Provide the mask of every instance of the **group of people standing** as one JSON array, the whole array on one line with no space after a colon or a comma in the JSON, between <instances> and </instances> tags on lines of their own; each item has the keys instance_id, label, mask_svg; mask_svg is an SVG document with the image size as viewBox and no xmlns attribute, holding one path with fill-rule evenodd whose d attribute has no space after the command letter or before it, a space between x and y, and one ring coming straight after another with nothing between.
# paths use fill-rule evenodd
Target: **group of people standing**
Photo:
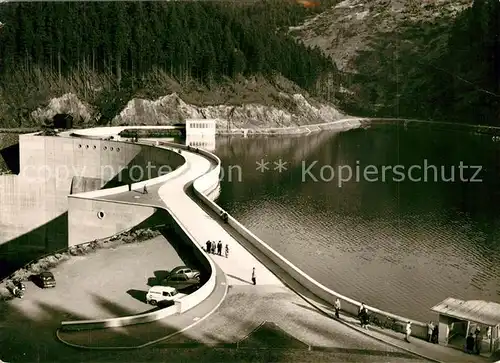
<instances>
[{"instance_id":1,"label":"group of people standing","mask_svg":"<svg viewBox=\"0 0 500 363\"><path fill-rule=\"evenodd\" d=\"M475 354L480 355L481 353L481 346L483 338L481 331L479 327L477 327L474 332L475 333L470 332L466 339L466 352L470 354ZM487 333L490 337L491 331L489 328Z\"/></svg>"},{"instance_id":2,"label":"group of people standing","mask_svg":"<svg viewBox=\"0 0 500 363\"><path fill-rule=\"evenodd\" d=\"M219 240L218 242L214 241L207 240L206 245L206 251L209 253L216 254L220 256L222 256L222 251L223 245L221 241ZM225 246L225 257L228 258L229 252L229 247L227 243Z\"/></svg>"},{"instance_id":3,"label":"group of people standing","mask_svg":"<svg viewBox=\"0 0 500 363\"><path fill-rule=\"evenodd\" d=\"M364 302L362 302L359 308L358 313L358 319L359 317L361 327L368 330L369 320L369 315L368 310ZM432 343L438 343L438 326L434 325L431 320L428 325L428 341ZM412 332L412 321L407 321L404 327L405 341L409 342L410 337ZM334 304L335 316L338 320L340 317L341 304L339 298L337 298ZM476 337L478 334L476 332Z\"/></svg>"}]
</instances>

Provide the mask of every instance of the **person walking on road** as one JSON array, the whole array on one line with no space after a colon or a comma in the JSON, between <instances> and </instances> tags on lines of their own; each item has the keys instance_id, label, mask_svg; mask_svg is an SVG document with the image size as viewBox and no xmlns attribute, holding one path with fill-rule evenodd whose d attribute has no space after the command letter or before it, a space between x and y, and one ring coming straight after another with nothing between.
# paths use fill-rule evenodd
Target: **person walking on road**
<instances>
[{"instance_id":1,"label":"person walking on road","mask_svg":"<svg viewBox=\"0 0 500 363\"><path fill-rule=\"evenodd\" d=\"M411 335L411 323L412 322L408 321L405 328L405 341L410 342L409 339Z\"/></svg>"},{"instance_id":2,"label":"person walking on road","mask_svg":"<svg viewBox=\"0 0 500 363\"><path fill-rule=\"evenodd\" d=\"M430 321L427 326L428 330L428 342L432 342L432 338L434 329L434 325L432 321Z\"/></svg>"},{"instance_id":3,"label":"person walking on road","mask_svg":"<svg viewBox=\"0 0 500 363\"><path fill-rule=\"evenodd\" d=\"M253 285L256 285L256 276L255 267L253 267L252 274L252 281Z\"/></svg>"},{"instance_id":4,"label":"person walking on road","mask_svg":"<svg viewBox=\"0 0 500 363\"><path fill-rule=\"evenodd\" d=\"M225 246L225 257L228 258L229 252L229 247L227 243Z\"/></svg>"},{"instance_id":5,"label":"person walking on road","mask_svg":"<svg viewBox=\"0 0 500 363\"><path fill-rule=\"evenodd\" d=\"M143 190L143 194L148 194L147 186L145 185L144 184Z\"/></svg>"},{"instance_id":6,"label":"person walking on road","mask_svg":"<svg viewBox=\"0 0 500 363\"><path fill-rule=\"evenodd\" d=\"M209 240L207 240L206 245L206 249L207 253L210 253L211 251L211 241Z\"/></svg>"},{"instance_id":7,"label":"person walking on road","mask_svg":"<svg viewBox=\"0 0 500 363\"><path fill-rule=\"evenodd\" d=\"M222 249L223 245L221 241L219 239L218 245L217 243L218 255L221 256L222 256Z\"/></svg>"},{"instance_id":8,"label":"person walking on road","mask_svg":"<svg viewBox=\"0 0 500 363\"><path fill-rule=\"evenodd\" d=\"M211 252L212 254L216 254L216 243L217 242L213 241L211 243Z\"/></svg>"},{"instance_id":9,"label":"person walking on road","mask_svg":"<svg viewBox=\"0 0 500 363\"><path fill-rule=\"evenodd\" d=\"M341 309L341 304L339 299L338 297L335 301L335 316L338 320L340 318L339 313Z\"/></svg>"}]
</instances>

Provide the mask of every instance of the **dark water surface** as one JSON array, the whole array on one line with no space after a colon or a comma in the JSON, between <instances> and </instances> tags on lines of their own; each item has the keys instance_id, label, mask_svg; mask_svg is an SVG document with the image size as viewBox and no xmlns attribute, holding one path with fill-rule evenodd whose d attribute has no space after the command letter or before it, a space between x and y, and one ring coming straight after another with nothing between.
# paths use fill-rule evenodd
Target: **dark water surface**
<instances>
[{"instance_id":1,"label":"dark water surface","mask_svg":"<svg viewBox=\"0 0 500 363\"><path fill-rule=\"evenodd\" d=\"M482 299L500 302L500 182L500 143L493 142L491 136L433 130L427 128L409 129L395 126L380 126L341 133L324 133L300 137L260 138L218 137L216 154L221 157L225 171L219 203L257 235L295 264L320 282L341 293L385 310L420 320L436 319L430 308L445 298ZM438 166L438 182L434 178L434 171L429 169L426 181L393 181L399 176L388 171L384 182L381 174L367 174L372 179L378 175L379 181L363 180L363 168L370 164L376 167L402 165L407 177L409 166L424 164ZM339 186L338 179L320 181L320 168L325 165L336 168L340 165L351 165L353 173L358 164L362 175L357 181L355 177ZM460 182L460 161L465 165L481 165L480 182ZM270 162L268 171L256 172L256 162L262 159ZM282 173L272 170L280 158L288 163ZM440 166L445 166L444 178L451 179L453 164L455 181L442 181ZM318 164L310 170L317 182L303 172L315 160ZM461 177L469 180L476 171L466 169ZM413 170L413 178L422 177L424 173ZM238 181L238 167L241 167L241 181ZM324 178L330 177L325 166ZM231 180L228 171L232 167Z\"/></svg>"}]
</instances>

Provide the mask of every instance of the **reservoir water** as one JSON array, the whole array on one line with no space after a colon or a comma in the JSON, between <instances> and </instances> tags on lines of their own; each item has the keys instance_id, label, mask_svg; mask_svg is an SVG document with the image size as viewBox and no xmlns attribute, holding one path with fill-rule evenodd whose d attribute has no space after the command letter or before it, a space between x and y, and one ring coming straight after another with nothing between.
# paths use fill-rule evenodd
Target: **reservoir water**
<instances>
[{"instance_id":1,"label":"reservoir water","mask_svg":"<svg viewBox=\"0 0 500 363\"><path fill-rule=\"evenodd\" d=\"M419 320L435 319L436 315L430 311L431 307L447 297L466 299L482 299L500 302L500 177L500 143L493 141L491 136L435 130L424 127L406 129L397 125L385 125L339 133L324 132L307 136L256 138L218 137L216 153L223 162L224 174L219 204L257 235L316 280L338 292L379 308ZM331 179L331 171L338 172L341 165L343 178L347 179L349 165L354 176L340 183L338 175ZM263 161L269 170L257 171L258 162ZM400 174L390 172L397 164ZM277 168L281 158L283 167L280 172ZM361 175L356 179L356 165ZM384 182L382 169L385 165L386 169Z\"/></svg>"}]
</instances>

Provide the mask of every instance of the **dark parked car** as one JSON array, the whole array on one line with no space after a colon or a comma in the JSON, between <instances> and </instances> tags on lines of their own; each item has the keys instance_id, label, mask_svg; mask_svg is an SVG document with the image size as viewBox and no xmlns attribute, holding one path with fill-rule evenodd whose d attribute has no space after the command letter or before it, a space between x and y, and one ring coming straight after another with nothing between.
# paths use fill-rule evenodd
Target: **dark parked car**
<instances>
[{"instance_id":1,"label":"dark parked car","mask_svg":"<svg viewBox=\"0 0 500 363\"><path fill-rule=\"evenodd\" d=\"M196 269L192 269L186 266L178 266L173 269L169 274L169 276L186 274L185 275L189 278L196 278L200 276L200 272Z\"/></svg>"},{"instance_id":2,"label":"dark parked car","mask_svg":"<svg viewBox=\"0 0 500 363\"><path fill-rule=\"evenodd\" d=\"M162 286L169 286L174 288L181 292L193 291L199 288L200 282L199 278L190 278L185 274L172 274L162 281Z\"/></svg>"},{"instance_id":3,"label":"dark parked car","mask_svg":"<svg viewBox=\"0 0 500 363\"><path fill-rule=\"evenodd\" d=\"M33 276L33 282L37 285L42 288L47 288L54 287L56 286L56 282L54 276L51 272L45 271L47 272L43 272L38 275Z\"/></svg>"}]
</instances>

